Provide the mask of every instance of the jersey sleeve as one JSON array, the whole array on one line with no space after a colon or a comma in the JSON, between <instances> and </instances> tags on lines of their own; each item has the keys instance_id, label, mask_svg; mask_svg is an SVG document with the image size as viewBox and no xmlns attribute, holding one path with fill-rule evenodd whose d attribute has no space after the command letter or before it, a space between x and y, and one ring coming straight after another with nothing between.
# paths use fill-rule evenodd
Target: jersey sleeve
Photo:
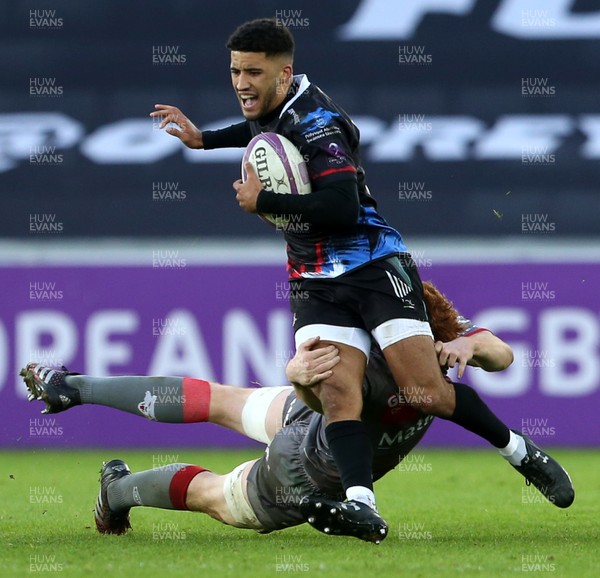
<instances>
[{"instance_id":1,"label":"jersey sleeve","mask_svg":"<svg viewBox=\"0 0 600 578\"><path fill-rule=\"evenodd\" d=\"M262 213L269 213L277 215L288 215L293 214L302 215L302 221L314 226L332 228L340 228L350 226L356 222L359 214L359 201L356 183L347 179L338 181L330 184L326 187L319 190L316 194L298 195L285 195L263 190L259 193L257 200L257 212Z\"/></svg>"},{"instance_id":2,"label":"jersey sleeve","mask_svg":"<svg viewBox=\"0 0 600 578\"><path fill-rule=\"evenodd\" d=\"M471 320L459 315L458 320L459 323L463 328L458 337L470 336L482 332L486 331L491 332L489 329L477 326L473 324Z\"/></svg>"},{"instance_id":3,"label":"jersey sleeve","mask_svg":"<svg viewBox=\"0 0 600 578\"><path fill-rule=\"evenodd\" d=\"M203 144L205 150L221 148L245 147L250 141L252 137L251 131L248 122L246 121L232 125L223 129L202 131Z\"/></svg>"}]
</instances>

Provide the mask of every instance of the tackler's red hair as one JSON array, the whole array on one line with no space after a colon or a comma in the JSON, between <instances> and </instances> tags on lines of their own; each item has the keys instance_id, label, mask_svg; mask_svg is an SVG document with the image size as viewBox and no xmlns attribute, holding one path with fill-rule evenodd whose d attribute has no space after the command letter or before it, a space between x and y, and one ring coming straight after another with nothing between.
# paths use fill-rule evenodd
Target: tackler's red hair
<instances>
[{"instance_id":1,"label":"tackler's red hair","mask_svg":"<svg viewBox=\"0 0 600 578\"><path fill-rule=\"evenodd\" d=\"M460 322L458 312L450 301L430 282L425 281L423 285L424 298L433 334L436 341L448 342L458 337L465 328L465 324Z\"/></svg>"}]
</instances>

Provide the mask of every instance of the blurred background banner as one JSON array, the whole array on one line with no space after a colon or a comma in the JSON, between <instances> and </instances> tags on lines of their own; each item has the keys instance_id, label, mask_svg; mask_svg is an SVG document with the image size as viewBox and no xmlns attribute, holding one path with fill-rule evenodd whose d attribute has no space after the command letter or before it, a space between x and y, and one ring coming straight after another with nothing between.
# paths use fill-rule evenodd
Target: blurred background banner
<instances>
[{"instance_id":1,"label":"blurred background banner","mask_svg":"<svg viewBox=\"0 0 600 578\"><path fill-rule=\"evenodd\" d=\"M275 17L292 30L296 41L295 73L304 73L348 111L361 130L363 160L369 185L385 219L405 236L424 279L434 280L463 313L508 341L516 353L512 367L500 376L468 368L465 378L510 425L549 445L599 445L596 412L600 401L600 250L598 221L600 213L600 9L596 0L308 0L300 3L285 0L132 2L117 0L81 3L68 0L15 0L2 6L0 21L0 329L0 445L7 447L52 446L178 446L250 444L238 435L206 425L180 426L157 424L102 408L83 407L57 416L40 416L41 403L28 405L17 372L30 359L96 375L141 374L191 375L244 386L284 384L284 367L293 350L282 234L239 209L231 183L239 177L242 150L190 151L147 116L157 103L176 105L202 129L223 127L242 119L229 77L228 35L242 22L257 17ZM433 444L482 445L473 435L437 420L427 438Z\"/></svg>"},{"instance_id":2,"label":"blurred background banner","mask_svg":"<svg viewBox=\"0 0 600 578\"><path fill-rule=\"evenodd\" d=\"M172 0L167 7L156 0L141 3L110 0L82 4L64 0L14 0L3 7L0 22L0 127L0 212L11 217L2 221L2 236L27 239L31 214L48 213L63 224L62 236L222 236L232 233L231 218L237 235L260 237L269 234L259 221L239 215L230 184L239 176L240 150L209 152L184 150L179 141L158 130L148 115L156 102L178 105L200 128L225 126L242 118L229 81L226 38L243 21L260 16L277 18L294 32L297 45L295 71L307 74L351 114L362 131L363 156L370 187L388 220L407 235L519 235L523 214L544 213L554 224L557 235L597 235L600 204L598 185L600 150L600 10L594 0L432 0L397 2L386 0L343 0L292 2L282 0L198 2Z\"/></svg>"},{"instance_id":3,"label":"blurred background banner","mask_svg":"<svg viewBox=\"0 0 600 578\"><path fill-rule=\"evenodd\" d=\"M55 416L40 416L41 402L27 403L18 370L30 359L92 375L140 374L193 376L240 386L269 386L286 384L284 366L293 353L293 336L287 302L289 288L282 263L258 265L222 264L198 264L192 249L153 248L149 246L137 252L137 265L5 267L1 270L8 299L0 303L0 401L2 412L0 443L4 446L191 446L248 444L242 437L206 425L162 425L97 407L77 408ZM600 403L600 325L597 289L600 279L598 262L499 262L446 263L433 252L414 251L424 279L432 280L452 298L457 308L479 325L491 328L514 348L515 361L506 372L491 374L469 367L464 377L512 427L524 430L547 444L594 445L598 443L597 410ZM438 420L426 440L437 445L482 445L475 436Z\"/></svg>"}]
</instances>

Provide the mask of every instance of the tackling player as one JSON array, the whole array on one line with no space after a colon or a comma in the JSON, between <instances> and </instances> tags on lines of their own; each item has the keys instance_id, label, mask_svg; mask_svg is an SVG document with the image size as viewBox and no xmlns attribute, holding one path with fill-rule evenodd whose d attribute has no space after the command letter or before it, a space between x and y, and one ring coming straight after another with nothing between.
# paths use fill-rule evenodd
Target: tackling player
<instances>
[{"instance_id":1,"label":"tackling player","mask_svg":"<svg viewBox=\"0 0 600 578\"><path fill-rule=\"evenodd\" d=\"M307 522L326 534L348 535L377 543L385 538L386 530L366 520L349 504L343 501L343 486L325 435L324 417L306 406L290 387L246 389L188 378L166 377L119 377L101 378L72 374L31 363L21 373L30 392L30 399L44 399L47 413L56 413L83 403L104 405L163 422L180 423L209 421L234 430L269 445L262 458L242 464L226 475L219 475L192 464L178 463L132 474L123 460L111 460L103 466L95 514L97 528L101 533L123 534L130 528L129 513L131 507L142 506L203 512L226 524L268 532ZM373 345L362 391L364 402L362 416L374 453L372 468L375 481L392 470L420 441L434 419L413 409L400 394L379 348ZM458 363L494 370L505 368L513 360L509 346L487 330L476 328L458 315L449 302L432 286L425 284L426 296L434 335L442 366L456 354ZM329 377L340 359L336 347L319 348L318 337L299 345L296 355L287 366L286 372L291 382L305 388ZM538 465L545 460L558 477L569 478L557 462L526 438L528 460L516 468L557 506L568 507L573 501L573 489L551 485ZM307 495L316 495L319 506L313 510ZM542 459L532 459L537 452Z\"/></svg>"},{"instance_id":2,"label":"tackling player","mask_svg":"<svg viewBox=\"0 0 600 578\"><path fill-rule=\"evenodd\" d=\"M386 527L376 510L371 471L372 451L367 428L361 421L363 380L373 338L380 347L395 380L408 402L416 409L428 415L449 420L482 437L503 452L516 466L527 456L526 442L498 419L468 385L448 383L440 373L424 303L418 271L399 232L384 222L368 189L359 154L359 132L347 113L304 75L293 75L294 41L290 32L275 19L261 19L243 23L229 39L231 82L246 121L221 130L201 132L176 106L157 104L150 116L162 118L161 127L191 148L245 147L252 137L262 132L275 132L288 138L300 150L307 162L313 193L308 195L285 195L265 191L248 162L246 182L235 181L236 198L244 211L287 216L293 223L307 225L283 231L287 246L291 309L294 314L295 346L319 334L318 347L336 346L341 358L332 375L318 383L304 400L323 411L326 421L325 436L341 476L346 498L367 522Z\"/></svg>"}]
</instances>

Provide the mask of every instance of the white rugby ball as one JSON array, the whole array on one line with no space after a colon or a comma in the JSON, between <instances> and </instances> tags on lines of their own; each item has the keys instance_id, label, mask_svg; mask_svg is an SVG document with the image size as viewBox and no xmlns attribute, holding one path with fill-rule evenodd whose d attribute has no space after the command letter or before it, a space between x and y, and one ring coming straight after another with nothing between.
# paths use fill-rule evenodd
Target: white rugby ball
<instances>
[{"instance_id":1,"label":"white rugby ball","mask_svg":"<svg viewBox=\"0 0 600 578\"><path fill-rule=\"evenodd\" d=\"M265 190L282 194L307 194L311 192L311 186L306 162L299 151L290 140L276 133L270 132L265 132L254 137L247 146L242 162L242 181L246 180L245 162L250 162L262 185ZM294 220L294 216L288 215L259 214L263 219L279 228L285 228L290 225L290 220Z\"/></svg>"}]
</instances>

